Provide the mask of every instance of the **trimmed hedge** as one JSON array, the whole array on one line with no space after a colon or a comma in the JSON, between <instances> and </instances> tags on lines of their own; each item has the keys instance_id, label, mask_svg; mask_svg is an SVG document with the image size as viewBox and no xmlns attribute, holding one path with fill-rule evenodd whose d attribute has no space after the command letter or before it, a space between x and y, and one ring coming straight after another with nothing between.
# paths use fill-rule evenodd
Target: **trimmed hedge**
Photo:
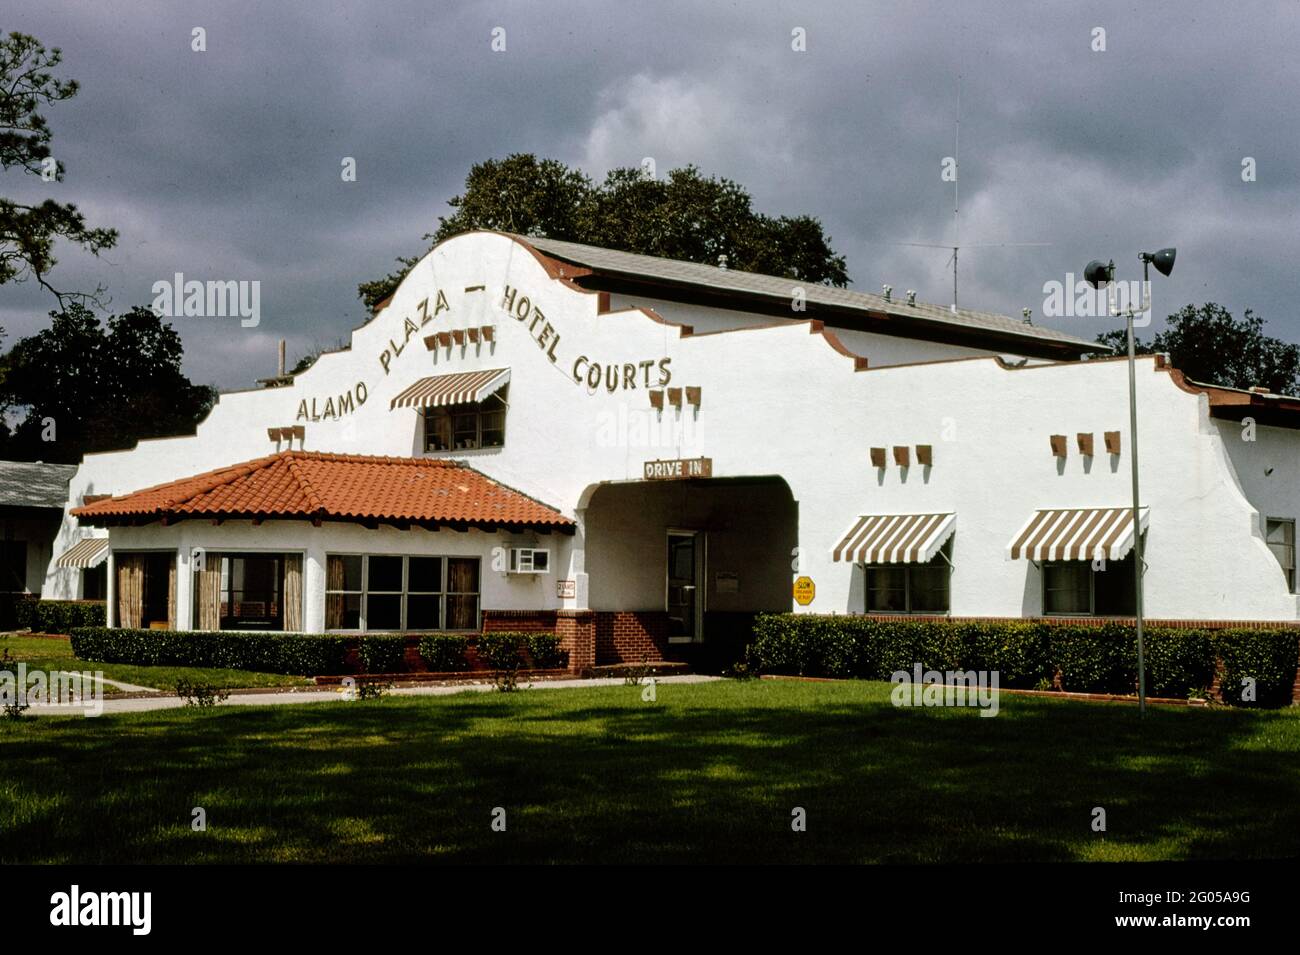
<instances>
[{"instance_id":1,"label":"trimmed hedge","mask_svg":"<svg viewBox=\"0 0 1300 955\"><path fill-rule=\"evenodd\" d=\"M1255 631L1243 629L1227 629L1214 634L1214 645L1223 664L1221 688L1224 700L1235 705L1256 706L1272 706L1285 705L1290 702L1299 653L1295 631ZM1244 681L1251 678L1255 680L1256 700L1242 700Z\"/></svg>"},{"instance_id":2,"label":"trimmed hedge","mask_svg":"<svg viewBox=\"0 0 1300 955\"><path fill-rule=\"evenodd\" d=\"M1103 623L1098 626L1065 625L1051 628L1048 637L1051 661L1060 672L1062 688L1071 691L1120 694L1134 692L1137 685L1137 662L1135 629L1114 623Z\"/></svg>"},{"instance_id":3,"label":"trimmed hedge","mask_svg":"<svg viewBox=\"0 0 1300 955\"><path fill-rule=\"evenodd\" d=\"M379 634L359 637L357 653L365 673L397 673L404 669L404 660L406 639L404 635Z\"/></svg>"},{"instance_id":4,"label":"trimmed hedge","mask_svg":"<svg viewBox=\"0 0 1300 955\"><path fill-rule=\"evenodd\" d=\"M535 633L528 635L526 641L526 646L534 667L540 669L555 669L565 667L567 663L567 652L560 649L560 638L552 633Z\"/></svg>"},{"instance_id":5,"label":"trimmed hedge","mask_svg":"<svg viewBox=\"0 0 1300 955\"><path fill-rule=\"evenodd\" d=\"M423 636L419 642L419 653L429 671L435 673L464 671L470 667L466 654L469 642L467 635L452 633L436 633Z\"/></svg>"},{"instance_id":6,"label":"trimmed hedge","mask_svg":"<svg viewBox=\"0 0 1300 955\"><path fill-rule=\"evenodd\" d=\"M961 634L961 663L964 669L999 671L1000 686L1012 688L1035 689L1044 681L1051 682L1055 668L1052 661L1046 629L1031 622L996 623L966 622L952 624Z\"/></svg>"},{"instance_id":7,"label":"trimmed hedge","mask_svg":"<svg viewBox=\"0 0 1300 955\"><path fill-rule=\"evenodd\" d=\"M48 633L65 634L78 627L104 627L106 620L104 601L60 600L27 600L16 603L15 612L18 627L30 628L33 633Z\"/></svg>"},{"instance_id":8,"label":"trimmed hedge","mask_svg":"<svg viewBox=\"0 0 1300 955\"><path fill-rule=\"evenodd\" d=\"M235 669L298 675L333 675L347 672L345 654L349 638L338 635L180 631L92 627L71 628L71 644L75 656L82 660L152 666L186 666Z\"/></svg>"},{"instance_id":9,"label":"trimmed hedge","mask_svg":"<svg viewBox=\"0 0 1300 955\"><path fill-rule=\"evenodd\" d=\"M528 638L529 634L517 632L502 631L482 634L477 641L478 656L484 665L490 670L517 670L522 664L521 648Z\"/></svg>"},{"instance_id":10,"label":"trimmed hedge","mask_svg":"<svg viewBox=\"0 0 1300 955\"><path fill-rule=\"evenodd\" d=\"M1107 621L1091 627L1034 621L1012 622L908 621L882 620L864 615L767 614L758 616L747 652L747 664L759 672L886 680L896 671L911 671L918 663L926 670L998 670L1000 687L1036 688L1059 672L1063 690L1124 694L1137 692L1136 632L1132 626ZM1145 635L1147 688L1150 695L1179 698L1212 686L1218 660L1223 660L1224 701L1239 705L1285 705L1290 699L1300 653L1300 632L1294 629L1209 631L1200 629L1146 628ZM1242 701L1238 691L1246 677L1255 679L1256 701Z\"/></svg>"},{"instance_id":11,"label":"trimmed hedge","mask_svg":"<svg viewBox=\"0 0 1300 955\"><path fill-rule=\"evenodd\" d=\"M500 631L482 634L477 638L477 650L480 661L490 670L515 670L531 662L531 667L539 669L555 669L567 666L567 653L559 648L559 637L552 633Z\"/></svg>"}]
</instances>

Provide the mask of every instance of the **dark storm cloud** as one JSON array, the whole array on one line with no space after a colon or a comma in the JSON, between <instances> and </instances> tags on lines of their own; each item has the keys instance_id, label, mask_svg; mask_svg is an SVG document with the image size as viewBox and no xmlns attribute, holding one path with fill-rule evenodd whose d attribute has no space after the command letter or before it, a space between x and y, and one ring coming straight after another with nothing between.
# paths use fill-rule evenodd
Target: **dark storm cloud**
<instances>
[{"instance_id":1,"label":"dark storm cloud","mask_svg":"<svg viewBox=\"0 0 1300 955\"><path fill-rule=\"evenodd\" d=\"M120 247L96 261L67 248L56 276L63 287L107 286L118 309L150 301L152 283L182 271L188 278L257 279L262 282L261 327L241 330L235 320L179 319L192 377L236 388L272 370L275 339L288 337L291 355L341 338L364 318L354 286L389 270L396 256L419 251L472 162L526 150L579 165L594 177L652 156L661 172L689 162L747 185L763 212L818 215L845 255L857 289L916 288L924 300L949 301L948 252L897 244L953 241L952 188L940 180L942 158L953 154L958 76L961 92L961 303L1013 314L1030 305L1039 319L1090 337L1104 325L1096 319L1042 319L1043 287L1098 255L1115 257L1123 275L1136 276L1138 250L1173 243L1181 250L1175 275L1156 286L1157 313L1208 299L1262 313L1274 334L1300 340L1300 320L1291 308L1300 221L1297 20L1288 3L1051 6L1040 3L751 4L615 3L95 4L45 1L13 7L1 28L27 31L65 50L64 73L83 82L78 98L48 110L68 179L56 187L5 177L6 195L53 194L78 203L93 221L121 229ZM12 337L40 328L51 301L30 284L0 290L0 319ZM358 182L343 183L338 173L344 156L357 158ZM191 52L190 30L206 28L208 52ZM507 53L489 50L492 28L506 28ZM807 29L807 53L789 48L794 27ZM1258 182L1242 183L1241 160L1258 162ZM999 242L1050 242L1042 248L976 248ZM1106 52L1089 49L1096 26L1106 29Z\"/></svg>"}]
</instances>

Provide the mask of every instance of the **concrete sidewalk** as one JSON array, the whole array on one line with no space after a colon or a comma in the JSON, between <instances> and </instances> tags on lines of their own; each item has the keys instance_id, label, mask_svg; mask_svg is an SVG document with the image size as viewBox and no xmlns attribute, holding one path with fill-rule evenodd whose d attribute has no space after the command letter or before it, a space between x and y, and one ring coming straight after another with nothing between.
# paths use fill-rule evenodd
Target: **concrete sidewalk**
<instances>
[{"instance_id":1,"label":"concrete sidewalk","mask_svg":"<svg viewBox=\"0 0 1300 955\"><path fill-rule=\"evenodd\" d=\"M245 692L233 693L221 706L247 706L347 702L340 687L296 687L275 691ZM185 701L173 694L123 699L104 698L103 709L104 714L153 711L184 706ZM391 696L441 696L469 692L491 692L494 688L491 682L466 682L457 684L397 687L387 692ZM589 679L540 680L531 683L521 682L518 688L532 690L619 686L625 686L623 678L596 678ZM696 675L649 677L658 685L693 684L717 681L720 677ZM32 715L76 712L66 707L41 705L31 707L28 713Z\"/></svg>"}]
</instances>

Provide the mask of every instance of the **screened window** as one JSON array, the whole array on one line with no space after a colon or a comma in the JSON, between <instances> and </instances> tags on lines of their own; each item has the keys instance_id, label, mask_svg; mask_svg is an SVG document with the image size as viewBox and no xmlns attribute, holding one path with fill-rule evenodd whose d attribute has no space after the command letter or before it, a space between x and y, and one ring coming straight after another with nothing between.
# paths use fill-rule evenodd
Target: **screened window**
<instances>
[{"instance_id":1,"label":"screened window","mask_svg":"<svg viewBox=\"0 0 1300 955\"><path fill-rule=\"evenodd\" d=\"M425 452L440 452L503 447L505 439L506 386L480 403L425 408Z\"/></svg>"},{"instance_id":2,"label":"screened window","mask_svg":"<svg viewBox=\"0 0 1300 955\"><path fill-rule=\"evenodd\" d=\"M293 553L221 553L205 549L195 553L192 592L193 619L196 629L207 631L221 630L298 631L302 629L302 555Z\"/></svg>"},{"instance_id":3,"label":"screened window","mask_svg":"<svg viewBox=\"0 0 1300 955\"><path fill-rule=\"evenodd\" d=\"M388 631L477 630L479 623L479 559L384 555L327 555L326 627L330 630Z\"/></svg>"},{"instance_id":4,"label":"screened window","mask_svg":"<svg viewBox=\"0 0 1300 955\"><path fill-rule=\"evenodd\" d=\"M892 564L866 565L866 608L868 613L916 613L947 614L950 606L950 565L947 558L949 549L946 545L943 551L926 564Z\"/></svg>"},{"instance_id":5,"label":"screened window","mask_svg":"<svg viewBox=\"0 0 1300 955\"><path fill-rule=\"evenodd\" d=\"M1294 593L1296 588L1295 553L1295 519L1285 519L1269 518L1266 522L1266 539L1268 546L1278 561L1285 575L1289 591Z\"/></svg>"},{"instance_id":6,"label":"screened window","mask_svg":"<svg viewBox=\"0 0 1300 955\"><path fill-rule=\"evenodd\" d=\"M220 629L284 630L282 589L283 573L281 555L230 555L221 557L221 596Z\"/></svg>"}]
</instances>

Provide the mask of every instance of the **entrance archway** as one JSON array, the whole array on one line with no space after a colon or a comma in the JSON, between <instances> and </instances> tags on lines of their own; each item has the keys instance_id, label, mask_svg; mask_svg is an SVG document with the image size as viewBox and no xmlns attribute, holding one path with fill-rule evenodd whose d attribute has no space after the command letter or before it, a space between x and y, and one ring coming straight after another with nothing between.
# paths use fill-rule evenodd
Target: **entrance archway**
<instances>
[{"instance_id":1,"label":"entrance archway","mask_svg":"<svg viewBox=\"0 0 1300 955\"><path fill-rule=\"evenodd\" d=\"M779 476L609 483L595 487L582 514L589 606L596 615L598 663L639 662L643 659L704 659L728 656L747 636L756 613L788 611L790 604L791 564L798 541L798 509L788 484Z\"/></svg>"}]
</instances>

